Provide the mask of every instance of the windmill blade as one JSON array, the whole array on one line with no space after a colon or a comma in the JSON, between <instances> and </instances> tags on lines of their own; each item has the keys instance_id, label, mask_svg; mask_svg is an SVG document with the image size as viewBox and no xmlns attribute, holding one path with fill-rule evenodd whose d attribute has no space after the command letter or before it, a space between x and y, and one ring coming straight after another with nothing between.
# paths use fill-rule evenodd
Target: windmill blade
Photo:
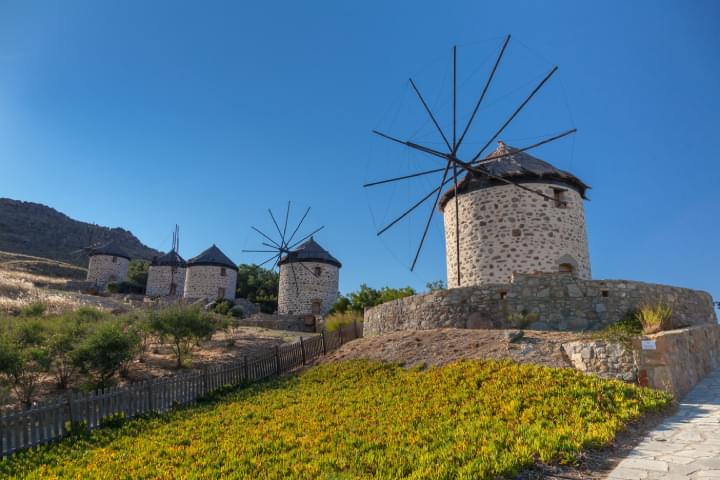
<instances>
[{"instance_id":1,"label":"windmill blade","mask_svg":"<svg viewBox=\"0 0 720 480\"><path fill-rule=\"evenodd\" d=\"M292 263L290 263L291 271L293 275L296 292L296 295L299 295L299 288L296 273L294 269L294 264Z\"/></svg>"},{"instance_id":2,"label":"windmill blade","mask_svg":"<svg viewBox=\"0 0 720 480\"><path fill-rule=\"evenodd\" d=\"M428 220L425 225L425 229L420 240L420 245L418 245L417 252L415 252L415 257L413 260L412 266L410 268L411 273L415 269L415 265L417 262L424 243L425 243L425 237L427 237L427 233L430 228L430 224L435 214L435 207L440 199L440 195L442 194L442 187L445 183L450 165L449 161L445 167L445 172L443 175L442 180L440 180L440 185L437 189L437 195L435 198L435 202L430 210L430 215L428 216Z\"/></svg>"},{"instance_id":3,"label":"windmill blade","mask_svg":"<svg viewBox=\"0 0 720 480\"><path fill-rule=\"evenodd\" d=\"M266 260L257 266L263 267L262 266L270 262L271 261L275 260L276 258L280 256L280 252L272 257Z\"/></svg>"},{"instance_id":4,"label":"windmill blade","mask_svg":"<svg viewBox=\"0 0 720 480\"><path fill-rule=\"evenodd\" d=\"M290 211L291 202L289 200L288 203L285 220L282 236L282 241L284 244L285 240L285 235L287 231L287 228Z\"/></svg>"},{"instance_id":5,"label":"windmill blade","mask_svg":"<svg viewBox=\"0 0 720 480\"><path fill-rule=\"evenodd\" d=\"M273 245L274 246L278 248L283 248L279 245L272 239L267 235L255 227L253 226L250 227L257 232L272 243Z\"/></svg>"},{"instance_id":6,"label":"windmill blade","mask_svg":"<svg viewBox=\"0 0 720 480\"><path fill-rule=\"evenodd\" d=\"M573 128L554 136L525 147L517 149L512 152L490 156L484 159L473 162L467 162L473 165L480 165L511 156L515 154L527 151L565 137L566 136L576 133L577 129ZM363 185L363 187L369 187L417 177L442 172L445 168L438 168L429 170L398 177L368 183Z\"/></svg>"},{"instance_id":7,"label":"windmill blade","mask_svg":"<svg viewBox=\"0 0 720 480\"><path fill-rule=\"evenodd\" d=\"M489 76L485 83L481 94L467 123L459 139L455 145L454 153L458 151L467 133L468 132L485 96L494 77L501 60L504 54L511 37L509 34L505 40Z\"/></svg>"},{"instance_id":8,"label":"windmill blade","mask_svg":"<svg viewBox=\"0 0 720 480\"><path fill-rule=\"evenodd\" d=\"M460 254L459 222L460 212L459 207L457 174L457 165L453 162L453 171L454 193L455 215L455 241L456 253L457 287L461 286Z\"/></svg>"},{"instance_id":9,"label":"windmill blade","mask_svg":"<svg viewBox=\"0 0 720 480\"><path fill-rule=\"evenodd\" d=\"M554 197L549 196L506 178L494 175L479 167L474 166L456 159L451 161L455 162L462 168L468 172L471 172L480 175L511 185L513 185L519 188L544 198L548 200L557 201ZM561 204L566 205L567 202L562 201ZM449 179L446 183L449 183Z\"/></svg>"},{"instance_id":10,"label":"windmill blade","mask_svg":"<svg viewBox=\"0 0 720 480\"><path fill-rule=\"evenodd\" d=\"M281 238L281 244L280 242L281 247L285 245L284 242L283 234L281 232L278 224L271 210L269 208L268 211L277 230Z\"/></svg>"},{"instance_id":11,"label":"windmill blade","mask_svg":"<svg viewBox=\"0 0 720 480\"><path fill-rule=\"evenodd\" d=\"M244 249L240 251L246 253L274 253L278 251L276 250L248 250Z\"/></svg>"},{"instance_id":12,"label":"windmill blade","mask_svg":"<svg viewBox=\"0 0 720 480\"><path fill-rule=\"evenodd\" d=\"M308 267L301 262L299 262L299 266L300 265L304 268L312 275L317 278L318 278L321 276L317 274Z\"/></svg>"},{"instance_id":13,"label":"windmill blade","mask_svg":"<svg viewBox=\"0 0 720 480\"><path fill-rule=\"evenodd\" d=\"M436 188L429 193L404 212L398 217L394 220L388 224L377 233L377 237L381 235L390 228L396 224L421 205L432 196L432 195L441 190L444 185L450 181L447 181L440 186Z\"/></svg>"},{"instance_id":14,"label":"windmill blade","mask_svg":"<svg viewBox=\"0 0 720 480\"><path fill-rule=\"evenodd\" d=\"M447 159L447 154L418 144L413 142L408 141L404 141L390 135L380 132L376 130L372 130L372 133L392 141L415 149L431 155L437 156L441 158Z\"/></svg>"},{"instance_id":15,"label":"windmill blade","mask_svg":"<svg viewBox=\"0 0 720 480\"><path fill-rule=\"evenodd\" d=\"M452 132L453 138L451 151L454 153L457 149L456 144L457 139L456 135L457 111L457 55L457 46L453 46L453 76L452 99Z\"/></svg>"},{"instance_id":16,"label":"windmill blade","mask_svg":"<svg viewBox=\"0 0 720 480\"><path fill-rule=\"evenodd\" d=\"M311 209L312 208L308 207L305 213L302 217L292 234L290 236L287 243L290 244L292 241L295 235L304 221Z\"/></svg>"},{"instance_id":17,"label":"windmill blade","mask_svg":"<svg viewBox=\"0 0 720 480\"><path fill-rule=\"evenodd\" d=\"M449 150L453 150L447 138L441 128L436 119L419 90L414 81L410 78L409 80L411 85L429 116L440 134L443 140L447 146Z\"/></svg>"},{"instance_id":18,"label":"windmill blade","mask_svg":"<svg viewBox=\"0 0 720 480\"><path fill-rule=\"evenodd\" d=\"M476 155L472 159L469 163L472 163L478 159L491 143L497 139L497 138L512 121L529 102L535 95L539 91L558 69L555 65L550 71L536 87L532 91L510 116L505 122Z\"/></svg>"},{"instance_id":19,"label":"windmill blade","mask_svg":"<svg viewBox=\"0 0 720 480\"><path fill-rule=\"evenodd\" d=\"M315 234L320 231L325 227L323 226L320 227L304 237L288 248L291 249L295 247Z\"/></svg>"}]
</instances>

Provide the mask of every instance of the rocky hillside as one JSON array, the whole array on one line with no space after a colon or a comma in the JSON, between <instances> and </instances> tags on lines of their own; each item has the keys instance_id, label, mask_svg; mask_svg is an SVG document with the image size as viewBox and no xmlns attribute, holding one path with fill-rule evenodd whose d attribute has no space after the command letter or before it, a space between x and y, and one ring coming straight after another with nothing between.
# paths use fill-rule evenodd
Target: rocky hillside
<instances>
[{"instance_id":1,"label":"rocky hillside","mask_svg":"<svg viewBox=\"0 0 720 480\"><path fill-rule=\"evenodd\" d=\"M104 243L114 239L121 244L132 258L149 259L160 253L144 245L130 232L121 228L109 228L74 220L50 207L35 203L19 201L0 197L0 251L12 252L41 257L86 266L88 258L84 252L76 252L89 244L90 239L95 243Z\"/></svg>"}]
</instances>

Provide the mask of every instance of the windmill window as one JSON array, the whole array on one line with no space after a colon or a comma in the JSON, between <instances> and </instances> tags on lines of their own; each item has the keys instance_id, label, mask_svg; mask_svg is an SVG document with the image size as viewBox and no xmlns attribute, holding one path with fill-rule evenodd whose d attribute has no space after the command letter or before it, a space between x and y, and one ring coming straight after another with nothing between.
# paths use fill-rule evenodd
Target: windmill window
<instances>
[{"instance_id":1,"label":"windmill window","mask_svg":"<svg viewBox=\"0 0 720 480\"><path fill-rule=\"evenodd\" d=\"M572 265L568 263L561 263L559 266L559 272L566 273L573 273L574 269Z\"/></svg>"},{"instance_id":2,"label":"windmill window","mask_svg":"<svg viewBox=\"0 0 720 480\"><path fill-rule=\"evenodd\" d=\"M507 292L505 291L500 291L499 293L500 299L505 299L507 296Z\"/></svg>"},{"instance_id":3,"label":"windmill window","mask_svg":"<svg viewBox=\"0 0 720 480\"><path fill-rule=\"evenodd\" d=\"M220 299L225 297L225 288L221 287L218 288L218 293L217 297Z\"/></svg>"},{"instance_id":4,"label":"windmill window","mask_svg":"<svg viewBox=\"0 0 720 480\"><path fill-rule=\"evenodd\" d=\"M555 203L556 208L564 208L567 206L566 201L566 190L558 188L553 188L553 196Z\"/></svg>"},{"instance_id":5,"label":"windmill window","mask_svg":"<svg viewBox=\"0 0 720 480\"><path fill-rule=\"evenodd\" d=\"M226 270L226 268L225 267L221 267L220 275L224 277L227 275Z\"/></svg>"},{"instance_id":6,"label":"windmill window","mask_svg":"<svg viewBox=\"0 0 720 480\"><path fill-rule=\"evenodd\" d=\"M602 290L601 293L602 297L608 297L609 295L609 291L607 290Z\"/></svg>"},{"instance_id":7,"label":"windmill window","mask_svg":"<svg viewBox=\"0 0 720 480\"><path fill-rule=\"evenodd\" d=\"M321 267L314 267L313 271L315 276L320 276L322 272L322 271Z\"/></svg>"}]
</instances>

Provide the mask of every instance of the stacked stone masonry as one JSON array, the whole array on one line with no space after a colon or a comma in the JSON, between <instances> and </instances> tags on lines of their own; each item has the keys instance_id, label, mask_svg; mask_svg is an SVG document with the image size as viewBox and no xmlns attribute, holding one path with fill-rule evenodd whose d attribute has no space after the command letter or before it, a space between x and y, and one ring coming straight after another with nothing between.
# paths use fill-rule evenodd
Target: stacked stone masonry
<instances>
[{"instance_id":1,"label":"stacked stone masonry","mask_svg":"<svg viewBox=\"0 0 720 480\"><path fill-rule=\"evenodd\" d=\"M128 281L128 275L129 260L123 257L106 255L94 255L89 258L89 263L87 277L87 281L99 286L103 287L110 283Z\"/></svg>"},{"instance_id":2,"label":"stacked stone masonry","mask_svg":"<svg viewBox=\"0 0 720 480\"><path fill-rule=\"evenodd\" d=\"M526 328L542 330L597 330L624 318L630 312L644 305L666 304L672 306L673 312L671 320L674 328L717 323L712 298L704 292L669 286L621 280L581 280L568 273L515 275L513 283L449 289L395 300L369 309L365 311L364 335L368 337L399 330L419 330L448 327L461 328Z\"/></svg>"},{"instance_id":3,"label":"stacked stone masonry","mask_svg":"<svg viewBox=\"0 0 720 480\"><path fill-rule=\"evenodd\" d=\"M338 297L339 279L339 270L336 266L326 263L306 261L301 263L297 262L282 263L280 270L278 305L278 313L282 315L323 315L327 314ZM316 311L313 311L314 303Z\"/></svg>"},{"instance_id":4,"label":"stacked stone masonry","mask_svg":"<svg viewBox=\"0 0 720 480\"><path fill-rule=\"evenodd\" d=\"M632 382L636 382L638 368L633 350L620 343L601 340L580 340L572 342L564 343L561 348L574 368L580 371L595 374L602 378L614 379Z\"/></svg>"},{"instance_id":5,"label":"stacked stone masonry","mask_svg":"<svg viewBox=\"0 0 720 480\"><path fill-rule=\"evenodd\" d=\"M562 205L511 185L500 186L472 191L458 196L460 214L459 229L461 282L458 286L457 274L455 202L453 198L444 206L444 217L448 287L469 286L502 283L509 283L515 273L558 272L562 263L571 266L575 275L582 279L591 279L591 273L583 203L581 196L574 190L550 184L528 183L527 187L553 198L557 189L562 190L561 196L566 205Z\"/></svg>"},{"instance_id":6,"label":"stacked stone masonry","mask_svg":"<svg viewBox=\"0 0 720 480\"><path fill-rule=\"evenodd\" d=\"M187 299L198 299L205 298L209 300L224 299L234 300L237 280L237 271L231 268L212 265L191 265L186 270L186 275L184 287L184 297Z\"/></svg>"},{"instance_id":7,"label":"stacked stone masonry","mask_svg":"<svg viewBox=\"0 0 720 480\"><path fill-rule=\"evenodd\" d=\"M186 274L186 268L182 267L176 267L165 265L152 265L149 267L146 291L146 295L150 297L173 296L183 297L185 280Z\"/></svg>"}]
</instances>

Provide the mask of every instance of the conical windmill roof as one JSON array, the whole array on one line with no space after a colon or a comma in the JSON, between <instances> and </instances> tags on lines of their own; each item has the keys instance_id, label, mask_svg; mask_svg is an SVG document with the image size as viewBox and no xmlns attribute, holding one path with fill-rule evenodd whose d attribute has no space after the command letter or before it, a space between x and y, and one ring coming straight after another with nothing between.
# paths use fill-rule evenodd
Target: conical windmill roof
<instances>
[{"instance_id":1,"label":"conical windmill roof","mask_svg":"<svg viewBox=\"0 0 720 480\"><path fill-rule=\"evenodd\" d=\"M496 160L490 160L486 163L482 163L478 166L492 175L521 183L541 182L546 183L555 183L575 189L584 199L586 191L590 187L573 174L555 167L549 163L509 145L499 141L496 150L487 156L486 160L502 155L510 154ZM458 194L506 184L500 180L492 179L482 174L468 173L458 184ZM454 187L445 192L440 201L440 209L444 208L445 204L454 197Z\"/></svg>"},{"instance_id":2,"label":"conical windmill roof","mask_svg":"<svg viewBox=\"0 0 720 480\"><path fill-rule=\"evenodd\" d=\"M122 246L115 240L112 240L108 242L97 247L91 248L88 255L91 257L98 255L105 255L125 258L130 260L130 256Z\"/></svg>"},{"instance_id":3,"label":"conical windmill roof","mask_svg":"<svg viewBox=\"0 0 720 480\"><path fill-rule=\"evenodd\" d=\"M304 262L311 262L326 263L341 268L342 264L326 250L315 241L313 237L304 242L284 257L278 262L278 265L289 263Z\"/></svg>"},{"instance_id":4,"label":"conical windmill roof","mask_svg":"<svg viewBox=\"0 0 720 480\"><path fill-rule=\"evenodd\" d=\"M183 268L187 266L187 262L176 252L172 249L171 251L163 255L155 257L152 262L152 266L162 266L183 267Z\"/></svg>"},{"instance_id":5,"label":"conical windmill roof","mask_svg":"<svg viewBox=\"0 0 720 480\"><path fill-rule=\"evenodd\" d=\"M218 266L231 268L237 271L238 269L237 265L224 254L214 243L210 248L207 249L197 256L188 260L187 265L190 266L199 266L201 265Z\"/></svg>"}]
</instances>

